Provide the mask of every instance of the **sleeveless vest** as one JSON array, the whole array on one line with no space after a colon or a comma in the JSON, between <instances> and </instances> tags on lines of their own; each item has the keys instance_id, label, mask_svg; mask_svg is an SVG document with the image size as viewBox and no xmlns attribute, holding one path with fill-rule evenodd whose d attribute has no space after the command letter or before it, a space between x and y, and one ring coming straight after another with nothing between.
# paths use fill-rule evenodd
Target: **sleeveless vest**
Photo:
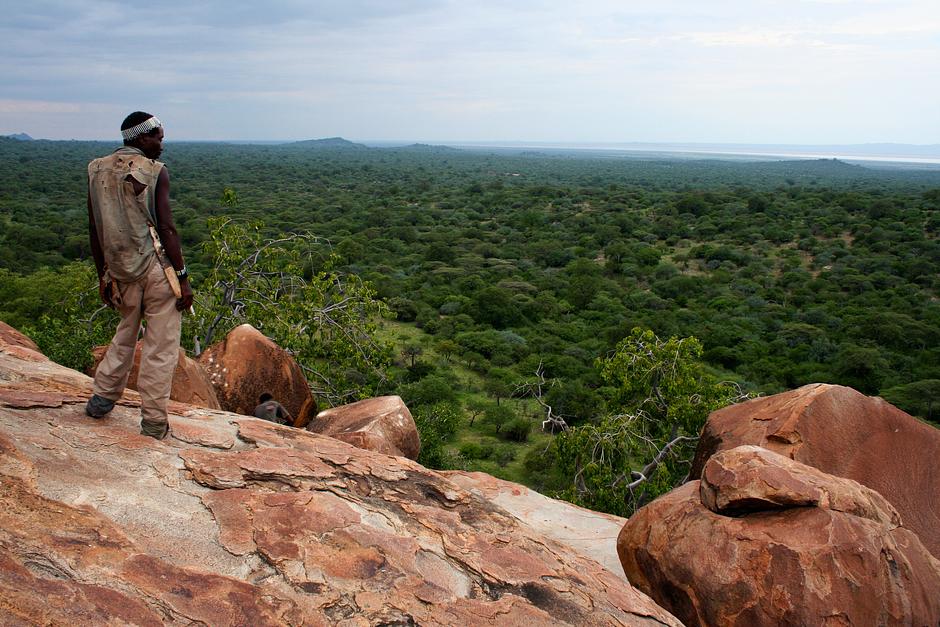
<instances>
[{"instance_id":1,"label":"sleeveless vest","mask_svg":"<svg viewBox=\"0 0 940 627\"><path fill-rule=\"evenodd\" d=\"M137 148L124 146L108 156L93 160L88 167L89 192L98 235L108 272L118 282L134 282L145 274L155 253L147 222L147 214L156 225L155 192L157 180L164 164L148 158ZM133 183L127 180L128 175L145 187L139 195L135 193Z\"/></svg>"}]
</instances>

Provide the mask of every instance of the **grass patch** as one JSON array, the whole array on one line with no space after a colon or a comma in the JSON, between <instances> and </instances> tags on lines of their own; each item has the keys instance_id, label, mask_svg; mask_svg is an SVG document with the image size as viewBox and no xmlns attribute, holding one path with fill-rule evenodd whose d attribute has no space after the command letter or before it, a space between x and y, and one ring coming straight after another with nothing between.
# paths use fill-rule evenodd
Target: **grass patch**
<instances>
[{"instance_id":1,"label":"grass patch","mask_svg":"<svg viewBox=\"0 0 940 627\"><path fill-rule=\"evenodd\" d=\"M506 426L501 427L501 433L497 433L494 425L486 422L481 410L471 423L472 405L496 401L484 393L485 376L469 368L456 356L445 357L435 349L433 338L411 323L383 321L379 337L392 343L396 351L393 373L398 380L405 382L412 362L408 347L418 347L421 351L413 356L415 363L430 364L436 376L443 376L451 382L463 414L454 435L444 446L446 457L461 469L485 472L499 478L533 487L542 484L538 477L530 477L525 467L526 457L533 451L540 454L549 447L554 436L541 430L542 410L532 398L501 398L500 405L511 409L516 419L528 420L532 427L525 442L515 442L504 437Z\"/></svg>"}]
</instances>

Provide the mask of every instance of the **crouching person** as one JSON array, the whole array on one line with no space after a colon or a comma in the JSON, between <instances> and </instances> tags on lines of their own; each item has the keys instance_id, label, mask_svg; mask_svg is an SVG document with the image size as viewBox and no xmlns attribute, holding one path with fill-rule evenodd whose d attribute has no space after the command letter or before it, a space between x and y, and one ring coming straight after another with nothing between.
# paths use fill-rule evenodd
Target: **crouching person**
<instances>
[{"instance_id":1,"label":"crouching person","mask_svg":"<svg viewBox=\"0 0 940 627\"><path fill-rule=\"evenodd\" d=\"M255 417L283 425L291 425L293 420L290 414L278 401L274 400L270 393L265 392L259 396L259 403L256 407L253 413Z\"/></svg>"}]
</instances>

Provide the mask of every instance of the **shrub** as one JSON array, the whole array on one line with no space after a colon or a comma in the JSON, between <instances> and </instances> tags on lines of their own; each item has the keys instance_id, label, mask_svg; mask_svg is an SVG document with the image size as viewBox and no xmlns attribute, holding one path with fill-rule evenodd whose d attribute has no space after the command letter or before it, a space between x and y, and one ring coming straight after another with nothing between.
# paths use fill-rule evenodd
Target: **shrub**
<instances>
[{"instance_id":1,"label":"shrub","mask_svg":"<svg viewBox=\"0 0 940 627\"><path fill-rule=\"evenodd\" d=\"M459 450L461 455L467 459L472 460L479 460L492 458L494 454L494 447L490 444L483 444L476 442L468 442L461 445Z\"/></svg>"},{"instance_id":2,"label":"shrub","mask_svg":"<svg viewBox=\"0 0 940 627\"><path fill-rule=\"evenodd\" d=\"M508 423L504 428L503 433L504 437L509 440L519 442L523 442L527 441L531 430L532 423L526 418L515 418Z\"/></svg>"},{"instance_id":3,"label":"shrub","mask_svg":"<svg viewBox=\"0 0 940 627\"><path fill-rule=\"evenodd\" d=\"M517 451L517 447L510 445L504 445L495 448L491 457L500 467L504 467L515 459Z\"/></svg>"},{"instance_id":4,"label":"shrub","mask_svg":"<svg viewBox=\"0 0 940 627\"><path fill-rule=\"evenodd\" d=\"M495 433L499 434L502 429L516 418L515 412L506 405L491 405L485 410L482 422L492 425L495 429Z\"/></svg>"},{"instance_id":5,"label":"shrub","mask_svg":"<svg viewBox=\"0 0 940 627\"><path fill-rule=\"evenodd\" d=\"M417 461L428 468L439 469L447 469L451 467L452 456L447 454L443 445L455 435L461 414L459 408L456 404L448 402L440 402L432 405L421 406L414 410L413 416L421 442L421 450Z\"/></svg>"}]
</instances>

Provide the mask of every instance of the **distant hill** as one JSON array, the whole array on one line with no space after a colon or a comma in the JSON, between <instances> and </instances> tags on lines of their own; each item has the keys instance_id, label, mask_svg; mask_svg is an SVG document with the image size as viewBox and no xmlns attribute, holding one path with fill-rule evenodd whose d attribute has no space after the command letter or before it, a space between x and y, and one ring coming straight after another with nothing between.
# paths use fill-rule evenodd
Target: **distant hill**
<instances>
[{"instance_id":1,"label":"distant hill","mask_svg":"<svg viewBox=\"0 0 940 627\"><path fill-rule=\"evenodd\" d=\"M368 150L368 147L362 144L352 142L340 137L332 137L330 138L304 140L290 143L286 145L293 147L298 147L324 149L343 149Z\"/></svg>"},{"instance_id":2,"label":"distant hill","mask_svg":"<svg viewBox=\"0 0 940 627\"><path fill-rule=\"evenodd\" d=\"M14 134L6 135L4 137L21 141L33 141L34 139L29 135L25 133L18 133Z\"/></svg>"},{"instance_id":3,"label":"distant hill","mask_svg":"<svg viewBox=\"0 0 940 627\"><path fill-rule=\"evenodd\" d=\"M821 159L803 160L789 160L776 162L777 165L803 171L822 174L823 173L860 173L864 171L865 167L859 164L851 163L835 158L819 158Z\"/></svg>"}]
</instances>

